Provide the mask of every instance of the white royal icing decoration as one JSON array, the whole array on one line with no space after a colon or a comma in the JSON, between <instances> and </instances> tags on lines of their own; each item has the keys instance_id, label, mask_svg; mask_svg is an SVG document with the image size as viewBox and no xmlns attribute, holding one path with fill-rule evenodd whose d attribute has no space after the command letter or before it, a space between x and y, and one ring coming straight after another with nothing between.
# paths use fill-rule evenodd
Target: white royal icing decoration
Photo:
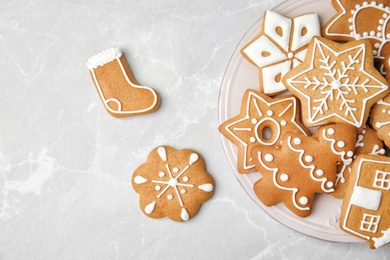
<instances>
[{"instance_id":1,"label":"white royal icing decoration","mask_svg":"<svg viewBox=\"0 0 390 260\"><path fill-rule=\"evenodd\" d=\"M388 229L380 232L383 234L381 237L377 238L372 238L372 239L375 243L374 245L376 249L383 246L390 242L390 228Z\"/></svg>"},{"instance_id":2,"label":"white royal icing decoration","mask_svg":"<svg viewBox=\"0 0 390 260\"><path fill-rule=\"evenodd\" d=\"M291 19L272 11L266 11L263 26L264 34L247 46L243 51L248 58L261 69L261 75L263 92L267 94L275 94L286 89L281 81L276 82L275 78L279 75L282 77L292 68L300 64L303 60L305 56L307 46L313 36L320 35L320 26L319 19L317 14L307 14ZM302 35L304 29L306 33Z\"/></svg>"},{"instance_id":3,"label":"white royal icing decoration","mask_svg":"<svg viewBox=\"0 0 390 260\"><path fill-rule=\"evenodd\" d=\"M179 172L179 168L174 166L170 166L167 162L167 153L165 147L159 147L157 150L158 154L162 160L166 162L165 167L165 172L161 171L157 174L160 178L165 177L164 179L154 179L150 182L157 184L156 189L159 193L156 198L160 198L169 192L177 195L175 196L171 194L166 195L168 200L173 200L176 198L182 209L181 214L181 218L185 221L189 220L189 216L182 198L182 195L187 192L185 188L195 188L195 184L187 183L190 180L188 176L184 176L189 168L197 161L199 160L199 155L195 153L191 154L188 160L188 165L186 166ZM209 183L198 185L198 188L208 192L212 191L213 185ZM152 203L145 207L145 213L150 214L154 209L157 201L153 201ZM169 180L164 176L168 175ZM176 176L172 175L177 172ZM180 181L182 178L183 182Z\"/></svg>"},{"instance_id":4,"label":"white royal icing decoration","mask_svg":"<svg viewBox=\"0 0 390 260\"><path fill-rule=\"evenodd\" d=\"M117 48L110 48L90 58L87 63L87 66L91 73L93 80L95 83L96 87L106 109L111 112L115 114L124 115L130 115L137 114L150 111L155 107L158 101L158 97L156 91L149 87L139 85L132 82L128 76L120 59L122 55L121 51ZM106 98L101 87L96 75L95 71L99 66L103 66L112 61L116 61L120 68L123 76L128 84L132 87L138 89L143 89L148 91L153 94L153 103L148 107L143 109L135 110L123 111L121 102L115 98ZM117 106L117 110L112 109L108 104L113 101Z\"/></svg>"},{"instance_id":5,"label":"white royal icing decoration","mask_svg":"<svg viewBox=\"0 0 390 260\"><path fill-rule=\"evenodd\" d=\"M340 52L336 52L319 39L314 38L313 53L320 53L323 57L316 62L315 55L312 55L310 66L286 80L289 87L307 100L308 110L308 117L307 121L312 124L318 123L332 117L336 117L359 128L363 125L367 108L366 105L369 100L379 95L388 89L387 85L378 80L370 74L365 71L365 59L366 47L364 43L344 50ZM325 53L333 53L334 58L349 52L357 54L349 55L349 61L345 62L340 62L335 59L332 60L330 55ZM314 76L307 76L311 70L322 70L324 75L321 79ZM321 98L314 99L309 95L310 93L321 94ZM330 110L329 101L338 106L336 110ZM355 98L362 97L361 105ZM315 63L321 64L315 67ZM355 75L358 70L359 74ZM364 94L370 92L368 90L372 91L368 94Z\"/></svg>"},{"instance_id":6,"label":"white royal icing decoration","mask_svg":"<svg viewBox=\"0 0 390 260\"><path fill-rule=\"evenodd\" d=\"M97 67L102 66L121 57L122 55L121 50L120 52L119 48L113 48L115 47L104 50L100 53L97 54L88 59L87 64L88 69L93 70L91 69L96 69Z\"/></svg>"},{"instance_id":7,"label":"white royal icing decoration","mask_svg":"<svg viewBox=\"0 0 390 260\"><path fill-rule=\"evenodd\" d=\"M382 195L381 191L377 190L370 189L363 187L359 186L355 186L350 200L350 204L353 205L367 209L372 210L377 210L379 206L381 201Z\"/></svg>"},{"instance_id":8,"label":"white royal icing decoration","mask_svg":"<svg viewBox=\"0 0 390 260\"><path fill-rule=\"evenodd\" d=\"M135 176L134 181L136 184L142 184L147 182L149 180L141 176Z\"/></svg>"},{"instance_id":9,"label":"white royal icing decoration","mask_svg":"<svg viewBox=\"0 0 390 260\"><path fill-rule=\"evenodd\" d=\"M185 208L182 208L181 216L182 220L187 221L189 220L189 215Z\"/></svg>"},{"instance_id":10,"label":"white royal icing decoration","mask_svg":"<svg viewBox=\"0 0 390 260\"><path fill-rule=\"evenodd\" d=\"M163 147L159 147L157 150L158 153L160 157L163 161L167 161L166 149Z\"/></svg>"},{"instance_id":11,"label":"white royal icing decoration","mask_svg":"<svg viewBox=\"0 0 390 260\"><path fill-rule=\"evenodd\" d=\"M266 165L263 161L261 156L261 152L259 150L257 157L260 164L266 169L273 172L273 182L277 188L278 187L280 189L290 191L292 192L292 201L294 206L298 209L304 211L310 210L310 207L303 207L299 206L296 200L296 195L298 191L298 188L293 188L285 187L279 184L277 180L277 177L279 169L277 168L271 168Z\"/></svg>"},{"instance_id":12,"label":"white royal icing decoration","mask_svg":"<svg viewBox=\"0 0 390 260\"><path fill-rule=\"evenodd\" d=\"M145 211L147 214L151 214L154 210L156 203L156 201L154 201L152 202L145 207Z\"/></svg>"},{"instance_id":13,"label":"white royal icing decoration","mask_svg":"<svg viewBox=\"0 0 390 260\"><path fill-rule=\"evenodd\" d=\"M344 25L351 31L349 33L331 32L330 31L333 25L338 22L339 19L348 14L346 9L343 5L340 0L336 0L338 5L342 10L340 14L334 19L330 23L325 29L325 34L329 36L348 37L356 39L373 39L377 42L373 45L374 51L373 49L374 58L379 59L385 59L384 55L382 54L383 48L386 44L390 42L390 35L386 33L388 27L390 10L389 6L386 6L375 1L369 2L363 2L363 5L356 5L354 9L350 10L352 17L348 19L349 24ZM375 31L357 32L355 28L363 28L358 24L367 22L363 19L357 19L357 17L361 11L363 11L366 9L376 9L379 13L383 13L383 18L376 20L372 20L373 24L377 23L378 25ZM371 17L368 19L375 19L375 17Z\"/></svg>"},{"instance_id":14,"label":"white royal icing decoration","mask_svg":"<svg viewBox=\"0 0 390 260\"><path fill-rule=\"evenodd\" d=\"M213 189L213 185L209 183L207 183L205 184L199 185L198 188L202 190L207 192L211 192Z\"/></svg>"},{"instance_id":15,"label":"white royal icing decoration","mask_svg":"<svg viewBox=\"0 0 390 260\"><path fill-rule=\"evenodd\" d=\"M353 228L348 226L348 219L349 219L352 206L356 206L366 208L370 210L374 210L380 208L380 198L382 194L379 195L380 191L371 189L364 187L359 186L359 182L362 174L362 170L363 164L369 163L380 164L375 167L390 167L390 161L386 161L374 160L366 158L362 158L357 162L356 169L356 180L353 186L353 192L351 198L348 202L347 208L345 212L345 216L344 220L341 224L343 229L358 236L367 240L370 240L370 238L367 234L361 233ZM387 244L383 242L390 240L390 232L388 232L390 229L385 232L383 231L381 232L385 235L381 238L372 238L375 242L379 240L377 245L374 246L376 247L383 244ZM376 171L368 171L364 174L372 174Z\"/></svg>"},{"instance_id":16,"label":"white royal icing decoration","mask_svg":"<svg viewBox=\"0 0 390 260\"><path fill-rule=\"evenodd\" d=\"M281 117L292 108L293 114L292 118L288 120L302 133L306 135L305 131L296 121L297 114L296 113L297 105L297 100L292 97L288 97L284 99L277 100L273 102L268 102L263 98L259 95L251 91L248 95L246 102L247 105L244 118L241 118L226 125L225 128L226 131L237 140L238 140L244 149L243 160L242 164L243 169L248 170L254 168L254 163L250 159L250 154L248 150L248 143L252 143L257 142L266 146L270 146L273 145L280 139L283 126L281 122L279 123L275 118ZM258 102L264 103L270 108L275 105L285 102L291 102L286 108L286 109L279 114L278 117L273 118L266 115L259 107ZM271 124L275 126L276 131L273 132L273 138L265 142L261 139L257 130L260 127L266 123ZM243 128L238 128L234 126L246 120L250 120L254 125L253 127ZM241 139L239 135L234 132L251 132L252 136L249 140L245 140ZM256 109L257 115L251 115L249 110L252 104ZM255 116L260 120L253 118Z\"/></svg>"}]
</instances>

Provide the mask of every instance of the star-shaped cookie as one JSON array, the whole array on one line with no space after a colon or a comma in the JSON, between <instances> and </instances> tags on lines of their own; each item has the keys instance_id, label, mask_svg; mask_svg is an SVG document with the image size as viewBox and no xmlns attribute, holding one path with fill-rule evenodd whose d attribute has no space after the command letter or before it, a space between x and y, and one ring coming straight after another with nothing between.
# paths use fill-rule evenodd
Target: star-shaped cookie
<instances>
[{"instance_id":1,"label":"star-shaped cookie","mask_svg":"<svg viewBox=\"0 0 390 260\"><path fill-rule=\"evenodd\" d=\"M337 12L325 25L323 31L323 35L327 38L338 41L350 41L362 39L368 39L372 47L374 56L377 61L383 60L386 55L390 54L390 31L388 27L388 24L390 16L390 0L384 0L368 1L366 0L332 0L332 3Z\"/></svg>"},{"instance_id":2,"label":"star-shaped cookie","mask_svg":"<svg viewBox=\"0 0 390 260\"><path fill-rule=\"evenodd\" d=\"M267 146L279 145L283 133L289 131L306 134L309 134L308 130L304 127L300 121L300 112L298 100L291 95L276 98L272 98L260 92L248 89L245 93L242 100L240 114L228 120L220 125L219 130L224 136L237 146L238 150L237 168L239 173L246 173L254 171L254 163L250 155L250 150L256 145L261 144Z\"/></svg>"},{"instance_id":3,"label":"star-shaped cookie","mask_svg":"<svg viewBox=\"0 0 390 260\"><path fill-rule=\"evenodd\" d=\"M303 63L287 73L283 79L283 82L289 90L299 98L302 104L303 118L304 124L309 127L319 126L331 123L347 123L353 125L361 130L364 126L367 119L370 107L389 92L387 82L379 72L373 67L373 57L370 45L367 40L362 40L341 44L332 41L321 37L314 37L308 47L307 55Z\"/></svg>"}]
</instances>

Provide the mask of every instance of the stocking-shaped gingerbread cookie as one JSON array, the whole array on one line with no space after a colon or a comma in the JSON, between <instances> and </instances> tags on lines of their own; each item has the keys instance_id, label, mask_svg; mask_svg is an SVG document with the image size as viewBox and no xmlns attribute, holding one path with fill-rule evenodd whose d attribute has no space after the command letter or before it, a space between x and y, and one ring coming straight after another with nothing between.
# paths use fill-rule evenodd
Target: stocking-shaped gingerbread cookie
<instances>
[{"instance_id":1,"label":"stocking-shaped gingerbread cookie","mask_svg":"<svg viewBox=\"0 0 390 260\"><path fill-rule=\"evenodd\" d=\"M260 145L252 148L252 157L255 161L255 165L263 177L254 184L254 189L256 196L267 206L272 206L282 201L292 212L301 217L305 217L310 216L315 193L330 193L334 191L334 185L336 180L337 166L337 162L351 161L356 141L356 128L350 125L344 124L332 124L319 128L313 137L309 137L299 133L286 132L282 138L282 146L279 148Z\"/></svg>"},{"instance_id":2,"label":"stocking-shaped gingerbread cookie","mask_svg":"<svg viewBox=\"0 0 390 260\"><path fill-rule=\"evenodd\" d=\"M153 112L158 109L160 101L158 93L153 89L149 87L141 86L134 78L128 66L126 61L121 52L118 48L110 48L90 58L87 63L92 78L97 90L106 110L113 116L118 118L145 114Z\"/></svg>"}]
</instances>

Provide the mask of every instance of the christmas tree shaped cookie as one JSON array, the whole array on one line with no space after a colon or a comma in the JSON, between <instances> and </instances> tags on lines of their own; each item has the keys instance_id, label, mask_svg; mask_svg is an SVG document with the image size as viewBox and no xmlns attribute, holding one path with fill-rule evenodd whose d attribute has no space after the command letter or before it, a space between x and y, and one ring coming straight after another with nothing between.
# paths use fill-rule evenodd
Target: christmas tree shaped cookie
<instances>
[{"instance_id":1,"label":"christmas tree shaped cookie","mask_svg":"<svg viewBox=\"0 0 390 260\"><path fill-rule=\"evenodd\" d=\"M311 213L315 193L333 193L335 184L338 162L351 162L356 141L356 128L347 124L331 124L318 129L313 137L309 137L299 133L288 132L283 135L282 140L282 144L280 148L261 145L254 147L251 152L257 168L263 177L255 183L253 188L255 193L262 203L267 206L271 206L281 202L285 204L292 212L301 217L308 217Z\"/></svg>"}]
</instances>

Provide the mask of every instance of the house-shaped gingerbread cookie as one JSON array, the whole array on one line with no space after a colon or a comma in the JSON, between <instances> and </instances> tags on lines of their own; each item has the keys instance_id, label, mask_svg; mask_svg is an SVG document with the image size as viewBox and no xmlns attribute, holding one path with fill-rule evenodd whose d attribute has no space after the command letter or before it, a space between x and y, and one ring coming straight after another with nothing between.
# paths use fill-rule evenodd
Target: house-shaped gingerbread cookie
<instances>
[{"instance_id":1,"label":"house-shaped gingerbread cookie","mask_svg":"<svg viewBox=\"0 0 390 260\"><path fill-rule=\"evenodd\" d=\"M340 222L340 228L345 231L353 235L361 238L367 240L371 248L378 248L390 243L390 158L385 156L373 155L362 155L357 156L352 165L351 177L343 203L342 208Z\"/></svg>"}]
</instances>

